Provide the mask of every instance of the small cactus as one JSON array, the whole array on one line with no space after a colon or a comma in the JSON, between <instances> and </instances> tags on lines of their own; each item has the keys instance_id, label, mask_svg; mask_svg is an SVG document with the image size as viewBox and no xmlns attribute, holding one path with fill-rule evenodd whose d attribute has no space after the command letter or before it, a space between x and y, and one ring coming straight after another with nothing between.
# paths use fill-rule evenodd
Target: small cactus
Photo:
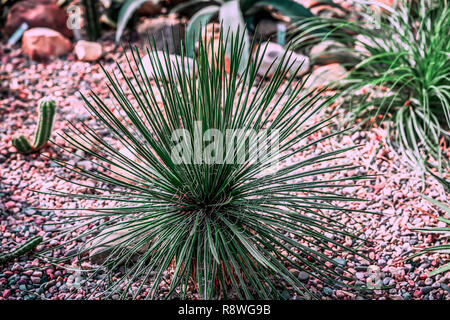
<instances>
[{"instance_id":1,"label":"small cactus","mask_svg":"<svg viewBox=\"0 0 450 320\"><path fill-rule=\"evenodd\" d=\"M37 151L43 147L49 139L51 134L55 114L56 104L54 100L46 99L42 99L39 106L39 114L38 127L35 136L33 145L31 144L25 136L21 135L13 138L12 143L19 153L24 154L28 154Z\"/></svg>"},{"instance_id":2,"label":"small cactus","mask_svg":"<svg viewBox=\"0 0 450 320\"><path fill-rule=\"evenodd\" d=\"M83 0L83 4L85 8L85 21L86 29L89 40L93 41L99 38L101 33L97 4L97 0Z\"/></svg>"},{"instance_id":3,"label":"small cactus","mask_svg":"<svg viewBox=\"0 0 450 320\"><path fill-rule=\"evenodd\" d=\"M40 236L35 236L14 250L8 253L0 254L0 265L3 265L23 255L32 250L40 244L43 240L44 239Z\"/></svg>"}]
</instances>

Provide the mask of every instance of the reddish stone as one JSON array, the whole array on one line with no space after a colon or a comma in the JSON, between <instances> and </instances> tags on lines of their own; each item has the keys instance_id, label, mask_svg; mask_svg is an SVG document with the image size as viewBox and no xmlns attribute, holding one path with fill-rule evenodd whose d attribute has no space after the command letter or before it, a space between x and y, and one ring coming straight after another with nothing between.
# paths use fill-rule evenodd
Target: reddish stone
<instances>
[{"instance_id":1,"label":"reddish stone","mask_svg":"<svg viewBox=\"0 0 450 320\"><path fill-rule=\"evenodd\" d=\"M154 1L150 0L141 5L142 6L138 9L137 14L140 16L155 16L159 14L161 12L162 6L158 3L155 4Z\"/></svg>"},{"instance_id":2,"label":"reddish stone","mask_svg":"<svg viewBox=\"0 0 450 320\"><path fill-rule=\"evenodd\" d=\"M15 207L16 203L13 201L9 201L4 204L4 205L7 210L11 209L11 208Z\"/></svg>"},{"instance_id":3,"label":"reddish stone","mask_svg":"<svg viewBox=\"0 0 450 320\"><path fill-rule=\"evenodd\" d=\"M414 297L416 298L420 298L423 294L421 290L415 290L414 293Z\"/></svg>"},{"instance_id":4,"label":"reddish stone","mask_svg":"<svg viewBox=\"0 0 450 320\"><path fill-rule=\"evenodd\" d=\"M43 27L49 28L58 31L68 38L72 38L72 31L67 26L68 15L65 11L57 6L54 0L29 0L18 2L12 6L7 18L7 20L4 31L8 36L12 35L20 26L24 22L26 22L30 28Z\"/></svg>"},{"instance_id":5,"label":"reddish stone","mask_svg":"<svg viewBox=\"0 0 450 320\"><path fill-rule=\"evenodd\" d=\"M48 60L53 57L56 57L69 52L72 48L71 42L60 33L54 30L47 28L33 28L25 32L22 38L22 44L24 52L33 60L44 61Z\"/></svg>"},{"instance_id":6,"label":"reddish stone","mask_svg":"<svg viewBox=\"0 0 450 320\"><path fill-rule=\"evenodd\" d=\"M11 290L7 289L3 291L3 298L5 298L5 299L9 297L11 294Z\"/></svg>"}]
</instances>

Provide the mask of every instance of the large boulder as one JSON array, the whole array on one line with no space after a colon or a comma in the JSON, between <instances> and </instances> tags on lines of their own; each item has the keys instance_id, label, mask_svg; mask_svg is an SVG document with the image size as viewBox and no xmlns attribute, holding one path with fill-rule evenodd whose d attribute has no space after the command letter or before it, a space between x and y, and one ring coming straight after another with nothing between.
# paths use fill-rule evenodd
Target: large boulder
<instances>
[{"instance_id":1,"label":"large boulder","mask_svg":"<svg viewBox=\"0 0 450 320\"><path fill-rule=\"evenodd\" d=\"M162 72L161 76L157 68L156 71L152 65L150 57L147 53L142 59L142 64L144 68L146 74L148 78L153 79L157 79L161 77L168 79L168 67L172 69L172 75L176 76L178 68L177 66L180 66L180 70L186 70L186 72L192 72L194 65L192 58L187 57L183 58L185 59L183 62L181 56L170 54L168 57L169 63L166 63L165 53L161 51L153 51L149 53L154 59L154 61L161 60Z\"/></svg>"},{"instance_id":2,"label":"large boulder","mask_svg":"<svg viewBox=\"0 0 450 320\"><path fill-rule=\"evenodd\" d=\"M70 52L72 48L72 43L60 33L54 30L47 28L32 28L25 32L22 38L22 46L25 53L33 60L42 61L46 61L50 59Z\"/></svg>"},{"instance_id":3,"label":"large boulder","mask_svg":"<svg viewBox=\"0 0 450 320\"><path fill-rule=\"evenodd\" d=\"M260 67L258 71L258 76L265 76L269 78L273 76L275 71L280 64L283 57L285 55L284 65L290 66L289 75L292 76L296 72L295 76L300 76L304 74L309 70L310 63L308 57L304 56L293 51L287 50L280 45L276 43L270 42L266 42L261 44L261 45L258 57L255 51L255 58L258 62L260 58L262 59Z\"/></svg>"},{"instance_id":4,"label":"large boulder","mask_svg":"<svg viewBox=\"0 0 450 320\"><path fill-rule=\"evenodd\" d=\"M350 65L353 65L359 62L358 58L342 43L331 40L326 40L320 42L312 47L310 53L311 60L314 65L319 64L325 64L338 63Z\"/></svg>"},{"instance_id":5,"label":"large boulder","mask_svg":"<svg viewBox=\"0 0 450 320\"><path fill-rule=\"evenodd\" d=\"M13 5L8 15L4 31L8 36L12 35L24 21L31 28L43 27L52 29L58 31L66 37L71 38L72 36L72 31L67 26L68 15L65 11L57 6L54 0L29 0L25 1L20 1Z\"/></svg>"},{"instance_id":6,"label":"large boulder","mask_svg":"<svg viewBox=\"0 0 450 320\"><path fill-rule=\"evenodd\" d=\"M139 16L154 16L158 15L161 11L162 7L160 3L157 2L159 1L149 0L144 3L141 6L138 10L137 13Z\"/></svg>"},{"instance_id":7,"label":"large boulder","mask_svg":"<svg viewBox=\"0 0 450 320\"><path fill-rule=\"evenodd\" d=\"M278 22L273 20L266 19L262 19L258 24L256 29L255 32L254 36L257 41L271 41L269 40L275 41L277 36L278 28L278 24L282 24Z\"/></svg>"},{"instance_id":8,"label":"large boulder","mask_svg":"<svg viewBox=\"0 0 450 320\"><path fill-rule=\"evenodd\" d=\"M151 46L155 45L155 50L165 50L166 45L170 53L181 54L181 45L184 41L185 37L185 23L171 15L167 16L168 17L161 16L157 18L148 18L144 19L137 25L136 29L142 42L146 48L149 44L148 41L150 38Z\"/></svg>"},{"instance_id":9,"label":"large boulder","mask_svg":"<svg viewBox=\"0 0 450 320\"><path fill-rule=\"evenodd\" d=\"M345 78L348 72L344 67L337 63L333 63L335 64L330 64L322 66L315 68L311 74L308 77L305 84L305 87L310 89L319 88L326 86L333 86L334 83Z\"/></svg>"}]
</instances>

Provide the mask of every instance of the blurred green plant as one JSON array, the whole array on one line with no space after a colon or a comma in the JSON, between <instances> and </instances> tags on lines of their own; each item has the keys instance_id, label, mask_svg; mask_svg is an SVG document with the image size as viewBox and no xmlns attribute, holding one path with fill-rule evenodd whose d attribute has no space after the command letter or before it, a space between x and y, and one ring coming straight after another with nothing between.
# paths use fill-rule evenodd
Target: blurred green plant
<instances>
[{"instance_id":1,"label":"blurred green plant","mask_svg":"<svg viewBox=\"0 0 450 320\"><path fill-rule=\"evenodd\" d=\"M85 9L86 30L89 40L93 41L97 39L101 36L101 27L100 22L116 30L115 42L119 42L127 25L136 13L146 2L151 1L155 4L159 4L163 0L83 0L82 3ZM69 5L68 0L60 0L57 4L62 7Z\"/></svg>"},{"instance_id":2,"label":"blurred green plant","mask_svg":"<svg viewBox=\"0 0 450 320\"><path fill-rule=\"evenodd\" d=\"M339 189L348 186L348 177L316 179L321 176L356 169L354 165L337 165L330 163L353 147L307 156L298 156L338 132L312 140L317 132L331 123L329 118L310 124L306 122L334 97L323 99L319 92L304 92L304 82L284 79L290 68L285 62L289 58L284 56L268 83L257 83L257 73L261 60L248 61L240 77L238 70L244 55L244 35L229 34L230 41L221 41L213 61L209 61L207 52L215 52L214 44L203 37L191 65L185 66L186 51L183 47L180 60L171 60L168 52L156 55L147 50L152 70L145 69L137 48L131 48L128 65L133 77L127 77L123 68L118 64L118 74L105 72L115 104L110 106L96 94L83 98L90 112L111 134L115 141L103 137L88 126L71 125L71 133L61 135L69 145L85 152L84 160L90 161L103 170L90 170L56 159L57 163L74 173L98 182L90 194L67 193L51 189L51 195L102 202L107 206L76 208L77 214L62 215L61 223L68 227L59 234L62 244L78 239L86 239L76 255L81 262L98 249L106 255L105 261L93 273L106 271L110 277L121 266L123 273L110 283L105 295L118 293L123 297L130 295L135 298L144 291L147 298L160 298L158 291L168 269L174 270L164 298L185 297L193 289L204 299L227 298L286 298L284 291L291 286L299 295L315 297L287 266L306 272L330 285L345 285L351 274L336 271L343 266L324 253L332 242L336 251L362 256L359 251L345 245L339 240L347 237L358 244L362 241L349 227L336 220L333 212L351 213L351 209L338 206L339 202L356 201L337 193ZM243 163L174 162L173 149L179 142L172 134L181 128L188 131L182 148L195 147L190 143L210 129L226 130L267 129L267 136L258 138L259 142L249 146L245 133L235 136L235 150L249 150ZM275 131L279 133L279 147L265 159L257 159L260 149L268 146ZM273 170L274 159L287 163L283 168ZM149 72L156 76L157 81L150 83ZM202 141L201 151L211 142ZM127 156L120 148L125 148L133 157ZM229 61L229 72L226 66L226 51ZM200 133L195 129L200 121ZM363 177L354 176L355 181Z\"/></svg>"},{"instance_id":3,"label":"blurred green plant","mask_svg":"<svg viewBox=\"0 0 450 320\"><path fill-rule=\"evenodd\" d=\"M252 23L252 18L255 13L255 11L263 7L269 7L274 9L294 22L302 19L314 17L311 11L296 1L290 0L190 0L176 6L172 9L171 13L179 13L194 5L205 4L205 7L201 9L191 17L187 26L187 49L189 57L193 55L195 43L202 28L217 15L225 31L236 31L238 27L241 30L246 30L246 38L249 39L246 28ZM244 57L243 64L250 55L250 49L247 44L246 55ZM319 0L318 3L332 3L335 5L332 1ZM245 42L249 43L250 39Z\"/></svg>"},{"instance_id":4,"label":"blurred green plant","mask_svg":"<svg viewBox=\"0 0 450 320\"><path fill-rule=\"evenodd\" d=\"M356 57L360 62L354 66L346 79L341 82L342 95L349 103L354 118L363 119L365 124L386 120L389 130L389 140L393 149L402 154L405 162L413 168L418 168L424 173L437 171L441 179L449 170L449 160L446 148L450 140L450 42L448 38L450 27L450 9L447 0L426 0L410 1L402 0L394 3L394 7L373 1L357 0L360 7L361 19L357 21L347 21L332 18L306 19L298 24L299 33L294 42L297 47L311 45L329 37L355 46L340 49L345 53ZM310 31L322 28L330 30L319 37ZM361 94L365 89L367 94Z\"/></svg>"},{"instance_id":5,"label":"blurred green plant","mask_svg":"<svg viewBox=\"0 0 450 320\"><path fill-rule=\"evenodd\" d=\"M122 35L128 23L131 18L135 13L144 3L149 0L126 0L120 8L118 15L117 22L117 28L115 40L119 42ZM160 0L151 0L155 5L161 2Z\"/></svg>"},{"instance_id":6,"label":"blurred green plant","mask_svg":"<svg viewBox=\"0 0 450 320\"><path fill-rule=\"evenodd\" d=\"M19 246L14 250L10 252L0 254L0 266L6 264L23 255L32 250L40 244L43 240L44 239L40 236L35 236L21 245Z\"/></svg>"},{"instance_id":7,"label":"blurred green plant","mask_svg":"<svg viewBox=\"0 0 450 320\"><path fill-rule=\"evenodd\" d=\"M425 233L430 233L440 235L442 239L450 237L450 220L446 218L437 216L436 219L441 222L446 223L447 227L421 228L417 228L412 230L419 231ZM417 253L409 258L407 259L409 260L422 255L432 253L438 253L444 255L450 255L450 244L442 244L432 247L426 248ZM422 195L424 198L442 210L450 217L450 206L435 200L424 195ZM450 262L448 262L440 267L429 272L428 276L431 277L436 275L442 273L450 271Z\"/></svg>"},{"instance_id":8,"label":"blurred green plant","mask_svg":"<svg viewBox=\"0 0 450 320\"><path fill-rule=\"evenodd\" d=\"M28 154L40 150L48 141L50 137L52 130L56 110L56 104L54 100L50 99L42 99L39 106L39 113L38 126L35 135L34 142L32 145L24 135L17 136L12 139L12 143L19 153L24 154Z\"/></svg>"},{"instance_id":9,"label":"blurred green plant","mask_svg":"<svg viewBox=\"0 0 450 320\"><path fill-rule=\"evenodd\" d=\"M93 41L98 39L101 34L100 23L99 19L98 6L99 5L97 0L82 0L85 9L84 12L85 16L86 30L89 40Z\"/></svg>"}]
</instances>

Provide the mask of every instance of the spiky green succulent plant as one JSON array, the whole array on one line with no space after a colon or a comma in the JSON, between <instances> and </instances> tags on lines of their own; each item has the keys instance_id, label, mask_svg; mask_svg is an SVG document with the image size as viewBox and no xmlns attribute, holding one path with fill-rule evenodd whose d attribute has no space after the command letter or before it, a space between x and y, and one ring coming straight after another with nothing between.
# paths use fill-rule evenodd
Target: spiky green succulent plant
<instances>
[{"instance_id":1,"label":"spiky green succulent plant","mask_svg":"<svg viewBox=\"0 0 450 320\"><path fill-rule=\"evenodd\" d=\"M308 122L333 97L324 99L319 92L306 92L303 83L292 77L285 80L289 67L285 56L269 82L258 82L257 72L262 58L246 62L243 73L239 73L244 51L243 37L230 34L231 41L221 41L217 51L202 37L197 54L187 63L185 49L179 59L171 59L168 53L152 54L148 51L149 63L145 67L136 47L131 49L127 66L132 74L131 79L120 64L115 74L105 71L114 104L109 104L95 93L83 98L90 112L112 135L107 139L88 126L72 126L73 133L62 136L71 146L84 151L88 160L102 170L88 170L61 160L54 160L74 173L99 182L90 194L67 193L53 190L50 194L70 198L97 201L105 206L81 206L71 215L69 207L61 222L67 227L58 237L83 241L76 256L81 261L101 252L104 256L94 271L121 272L103 294L107 296L118 292L122 297L136 297L140 294L148 298L189 297L189 292L196 293L203 299L228 298L286 298L285 293L287 289L306 297L309 289L289 269L295 268L331 285L335 284L346 285L345 280L351 280L351 273L342 273L342 266L333 259L333 252L350 252L360 256L359 251L343 244L344 237L357 243L361 241L348 226L338 221L334 214L340 212L347 214L353 211L338 204L353 200L340 194L338 189L350 185L344 181L350 178L324 177L357 168L356 166L330 163L352 148L312 154L304 153L339 132L320 137L318 133L330 123L330 118ZM234 136L235 150L246 150L244 158L226 157L229 161L218 161L220 139L213 135L198 141L196 136L242 129L266 130L267 135L259 135L251 144L243 132ZM168 269L171 275L165 292L160 294L159 287L167 281ZM275 146L266 157L258 157L267 146ZM208 62L208 52L219 52L212 60ZM225 54L229 62L229 73L226 72ZM278 149L274 143L274 135L279 137ZM190 147L204 152L189 152ZM184 156L175 156L184 150ZM223 155L233 155L227 150Z\"/></svg>"},{"instance_id":2,"label":"spiky green succulent plant","mask_svg":"<svg viewBox=\"0 0 450 320\"><path fill-rule=\"evenodd\" d=\"M99 38L101 33L100 21L99 20L98 5L99 5L97 0L83 0L82 2L84 6L84 14L86 26L86 30L89 40L93 41Z\"/></svg>"},{"instance_id":3,"label":"spiky green succulent plant","mask_svg":"<svg viewBox=\"0 0 450 320\"><path fill-rule=\"evenodd\" d=\"M346 66L351 70L347 78L342 81L342 92L354 116L368 123L384 121L389 129L388 141L394 150L401 154L403 162L423 173L435 170L439 178L445 179L450 167L448 147L450 140L450 44L448 37L450 26L450 3L446 0L422 0L412 1L404 0L396 1L390 6L381 2L365 0L358 0L354 2L360 6L361 19L357 21L348 21L341 19L324 18L305 21L298 26L302 31L296 40L297 46L303 46L322 40L312 31L326 27L330 32L323 35L346 44L340 51L355 58L360 63Z\"/></svg>"}]
</instances>

